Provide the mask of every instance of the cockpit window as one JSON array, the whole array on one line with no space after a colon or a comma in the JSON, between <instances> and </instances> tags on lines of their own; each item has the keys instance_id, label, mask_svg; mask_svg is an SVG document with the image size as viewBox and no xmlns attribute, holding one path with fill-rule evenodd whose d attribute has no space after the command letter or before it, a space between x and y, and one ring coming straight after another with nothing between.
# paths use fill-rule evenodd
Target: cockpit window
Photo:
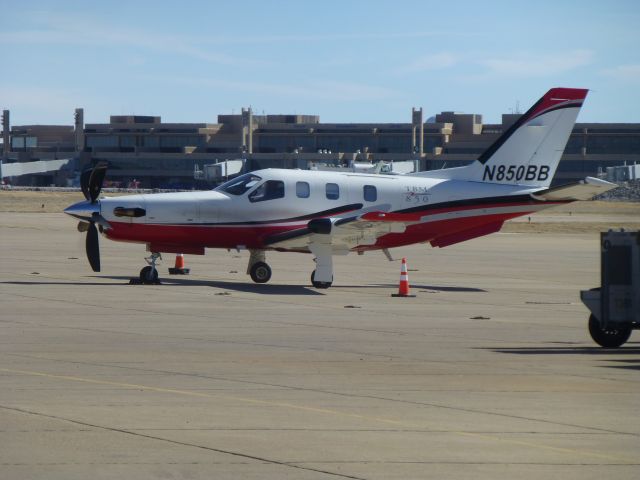
<instances>
[{"instance_id":1,"label":"cockpit window","mask_svg":"<svg viewBox=\"0 0 640 480\"><path fill-rule=\"evenodd\" d=\"M241 195L245 193L250 189L256 185L262 178L258 176L250 173L247 173L231 180L219 186L214 190L221 191L233 195Z\"/></svg>"},{"instance_id":2,"label":"cockpit window","mask_svg":"<svg viewBox=\"0 0 640 480\"><path fill-rule=\"evenodd\" d=\"M283 181L272 180L268 180L261 185L252 192L249 196L249 200L252 202L257 202L281 198L285 197L285 189Z\"/></svg>"}]
</instances>

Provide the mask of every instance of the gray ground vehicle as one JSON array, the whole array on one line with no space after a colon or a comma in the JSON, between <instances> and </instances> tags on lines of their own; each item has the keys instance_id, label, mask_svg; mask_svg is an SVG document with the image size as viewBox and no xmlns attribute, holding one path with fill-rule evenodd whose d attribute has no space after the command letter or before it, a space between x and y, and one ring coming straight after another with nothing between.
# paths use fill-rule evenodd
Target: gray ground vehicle
<instances>
[{"instance_id":1,"label":"gray ground vehicle","mask_svg":"<svg viewBox=\"0 0 640 480\"><path fill-rule=\"evenodd\" d=\"M589 331L594 341L605 348L616 348L624 344L629 338L633 329L640 329L640 232L610 231L601 233L601 287L590 290L581 290L581 300L591 312L589 320Z\"/></svg>"}]
</instances>

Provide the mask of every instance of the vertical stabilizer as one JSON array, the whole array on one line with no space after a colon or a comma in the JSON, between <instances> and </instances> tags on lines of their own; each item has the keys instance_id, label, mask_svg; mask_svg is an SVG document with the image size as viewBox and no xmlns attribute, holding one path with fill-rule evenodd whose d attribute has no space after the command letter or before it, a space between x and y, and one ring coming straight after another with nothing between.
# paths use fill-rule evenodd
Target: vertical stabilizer
<instances>
[{"instance_id":1,"label":"vertical stabilizer","mask_svg":"<svg viewBox=\"0 0 640 480\"><path fill-rule=\"evenodd\" d=\"M433 175L426 171L424 176L430 176L488 183L529 186L546 188L550 185L588 90L568 88L552 88L496 140L475 162L465 167L439 171Z\"/></svg>"}]
</instances>

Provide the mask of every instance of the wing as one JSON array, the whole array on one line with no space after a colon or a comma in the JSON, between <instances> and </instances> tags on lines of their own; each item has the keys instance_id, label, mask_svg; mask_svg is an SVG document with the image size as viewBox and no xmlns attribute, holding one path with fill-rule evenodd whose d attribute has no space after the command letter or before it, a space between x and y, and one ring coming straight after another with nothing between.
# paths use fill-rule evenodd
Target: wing
<instances>
[{"instance_id":1,"label":"wing","mask_svg":"<svg viewBox=\"0 0 640 480\"><path fill-rule=\"evenodd\" d=\"M421 216L417 214L403 214L372 211L349 217L328 217L312 219L306 227L283 233L270 236L265 239L265 245L272 248L277 249L300 251L310 251L313 244L330 244L332 249L333 253L347 253L357 247L362 246L374 245L379 237L391 233L403 233L407 226L420 221Z\"/></svg>"}]
</instances>

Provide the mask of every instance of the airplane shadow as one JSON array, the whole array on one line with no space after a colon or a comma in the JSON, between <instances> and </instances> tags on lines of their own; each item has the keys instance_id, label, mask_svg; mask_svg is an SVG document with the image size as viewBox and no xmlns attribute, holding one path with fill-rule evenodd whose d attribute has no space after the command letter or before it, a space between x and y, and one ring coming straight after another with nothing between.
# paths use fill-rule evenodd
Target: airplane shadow
<instances>
[{"instance_id":1,"label":"airplane shadow","mask_svg":"<svg viewBox=\"0 0 640 480\"><path fill-rule=\"evenodd\" d=\"M470 287L443 286L423 285L416 285L412 284L410 288L428 290L444 292L455 292L478 293L486 293L487 291L483 289Z\"/></svg>"},{"instance_id":2,"label":"airplane shadow","mask_svg":"<svg viewBox=\"0 0 640 480\"><path fill-rule=\"evenodd\" d=\"M324 295L324 293L317 291L310 286L300 285L255 284L253 283L240 283L211 280L195 280L186 278L170 277L161 277L160 281L162 285L175 286L204 286L240 292L253 293L265 295ZM100 278L110 278L116 280L124 280L128 282L132 277L120 276L112 276L104 277Z\"/></svg>"},{"instance_id":3,"label":"airplane shadow","mask_svg":"<svg viewBox=\"0 0 640 480\"><path fill-rule=\"evenodd\" d=\"M324 292L316 290L309 285L284 285L266 284L238 283L212 280L208 281L174 277L160 277L161 285L186 286L205 286L242 292L271 295L325 295ZM134 277L127 276L97 276L91 278L118 280L118 282L46 281L0 281L0 284L27 285L64 285L87 286L106 286L129 285L129 281ZM412 290L431 292L476 292L487 293L484 289L465 287L421 285L411 285ZM398 288L398 284L360 284L358 285L337 285L332 288L376 288L393 290Z\"/></svg>"},{"instance_id":4,"label":"airplane shadow","mask_svg":"<svg viewBox=\"0 0 640 480\"><path fill-rule=\"evenodd\" d=\"M179 279L170 278L172 279L161 278L160 285L177 286L205 286L227 290L268 295L324 295L324 293L317 291L310 286L298 285L248 284L217 281L210 281ZM116 282L48 281L0 281L0 284L25 285L57 285L80 286L129 286L132 277L118 276L102 276L98 278L108 278L112 280L120 280Z\"/></svg>"},{"instance_id":5,"label":"airplane shadow","mask_svg":"<svg viewBox=\"0 0 640 480\"><path fill-rule=\"evenodd\" d=\"M443 286L419 285L411 283L410 287L412 291L419 291L424 290L430 292L463 292L472 293L476 292L485 293L488 291L482 289L469 287ZM393 284L369 284L349 285L343 284L337 285L337 288L341 287L348 288L374 288L397 289L399 284L395 283Z\"/></svg>"},{"instance_id":6,"label":"airplane shadow","mask_svg":"<svg viewBox=\"0 0 640 480\"><path fill-rule=\"evenodd\" d=\"M108 286L125 285L124 283L118 282L112 282L108 283L104 282L74 282L70 281L66 282L60 281L0 281L0 284L19 285L61 285L84 286Z\"/></svg>"}]
</instances>

